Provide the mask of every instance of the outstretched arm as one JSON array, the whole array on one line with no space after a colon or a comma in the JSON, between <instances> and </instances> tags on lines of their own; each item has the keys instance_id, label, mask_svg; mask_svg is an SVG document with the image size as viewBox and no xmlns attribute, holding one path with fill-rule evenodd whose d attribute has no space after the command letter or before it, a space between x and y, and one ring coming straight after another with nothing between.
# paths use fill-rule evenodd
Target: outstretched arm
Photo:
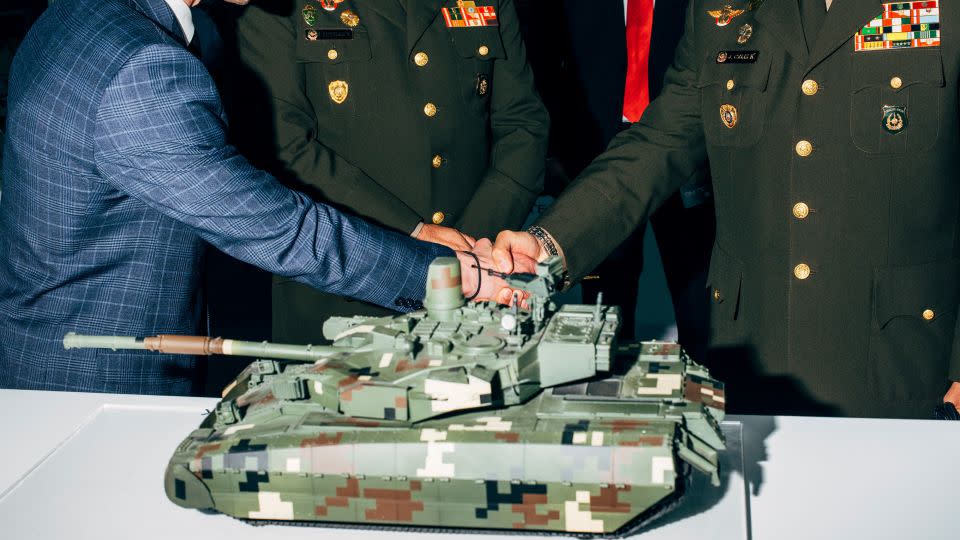
<instances>
[{"instance_id":1,"label":"outstretched arm","mask_svg":"<svg viewBox=\"0 0 960 540\"><path fill-rule=\"evenodd\" d=\"M184 49L172 46L150 46L132 56L107 88L98 111L95 160L99 171L113 186L155 210L192 227L200 237L226 253L274 273L291 277L325 291L395 308L397 298L422 299L427 267L435 257L453 255L447 248L414 240L406 235L381 229L281 186L272 176L251 166L226 140L218 94L202 65Z\"/></svg>"}]
</instances>

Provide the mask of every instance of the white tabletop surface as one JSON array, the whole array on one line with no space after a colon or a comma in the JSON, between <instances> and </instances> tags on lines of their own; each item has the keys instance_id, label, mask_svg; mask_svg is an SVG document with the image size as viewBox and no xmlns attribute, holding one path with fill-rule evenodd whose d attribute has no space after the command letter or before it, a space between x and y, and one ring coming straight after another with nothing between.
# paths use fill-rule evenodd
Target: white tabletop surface
<instances>
[{"instance_id":1,"label":"white tabletop surface","mask_svg":"<svg viewBox=\"0 0 960 540\"><path fill-rule=\"evenodd\" d=\"M726 470L721 488L712 488L699 478L684 503L657 526L639 536L653 540L684 539L812 540L837 538L954 540L960 536L956 490L960 480L960 423L920 421L771 417L736 417L724 427L733 444L722 460ZM406 539L443 536L432 535L285 527L252 527L232 519L179 508L166 500L162 484L164 467L175 446L202 420L202 415L216 403L215 399L101 395L0 390L0 401L5 435L0 456L0 538L212 538L250 539L395 537ZM459 539L495 539L490 535L455 535ZM736 448L741 428L743 449Z\"/></svg>"}]
</instances>

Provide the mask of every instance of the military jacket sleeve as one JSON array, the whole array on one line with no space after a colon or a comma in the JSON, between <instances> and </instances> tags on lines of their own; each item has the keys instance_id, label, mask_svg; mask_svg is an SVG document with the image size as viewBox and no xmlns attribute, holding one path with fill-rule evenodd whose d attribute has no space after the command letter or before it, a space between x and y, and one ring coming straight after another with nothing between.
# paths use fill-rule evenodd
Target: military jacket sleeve
<instances>
[{"instance_id":1,"label":"military jacket sleeve","mask_svg":"<svg viewBox=\"0 0 960 540\"><path fill-rule=\"evenodd\" d=\"M697 87L699 65L693 28L692 2L687 14L686 29L671 67L666 74L663 93L647 107L641 120L615 138L606 152L585 169L579 178L547 212L538 224L552 234L564 251L571 277L578 278L590 271L645 220L663 201L687 181L696 175L706 162L706 150L701 119L700 93Z\"/></svg>"},{"instance_id":2,"label":"military jacket sleeve","mask_svg":"<svg viewBox=\"0 0 960 540\"><path fill-rule=\"evenodd\" d=\"M271 98L274 134L275 154L288 173L308 187L317 190L321 196L358 214L405 233L411 233L421 220L419 214L378 183L360 168L333 151L316 138L317 118L305 92L304 69L296 60L297 29L289 18L276 16L253 4L247 7L238 22L238 52L246 67L253 70Z\"/></svg>"},{"instance_id":3,"label":"military jacket sleeve","mask_svg":"<svg viewBox=\"0 0 960 540\"><path fill-rule=\"evenodd\" d=\"M503 228L516 228L522 225L536 198L542 190L549 128L549 116L535 89L533 75L528 63L513 0L500 3L500 26L505 58L495 60L490 108L490 128L492 132L492 144L489 167L461 219L456 223L457 227L477 236L493 236Z\"/></svg>"}]
</instances>

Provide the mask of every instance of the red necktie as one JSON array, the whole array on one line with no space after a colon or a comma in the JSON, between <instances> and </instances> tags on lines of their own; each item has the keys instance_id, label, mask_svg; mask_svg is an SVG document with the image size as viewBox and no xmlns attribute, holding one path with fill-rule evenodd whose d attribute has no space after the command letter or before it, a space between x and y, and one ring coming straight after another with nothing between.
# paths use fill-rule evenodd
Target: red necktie
<instances>
[{"instance_id":1,"label":"red necktie","mask_svg":"<svg viewBox=\"0 0 960 540\"><path fill-rule=\"evenodd\" d=\"M650 100L648 78L650 42L653 22L654 0L629 0L627 7L626 33L628 66L625 86L623 114L630 122L638 121Z\"/></svg>"}]
</instances>

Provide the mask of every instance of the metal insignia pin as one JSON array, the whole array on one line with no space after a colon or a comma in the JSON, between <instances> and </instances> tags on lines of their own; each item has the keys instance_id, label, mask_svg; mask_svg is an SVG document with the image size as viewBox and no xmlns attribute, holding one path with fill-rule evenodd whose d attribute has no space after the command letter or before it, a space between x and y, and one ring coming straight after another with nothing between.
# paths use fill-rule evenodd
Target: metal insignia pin
<instances>
[{"instance_id":1,"label":"metal insignia pin","mask_svg":"<svg viewBox=\"0 0 960 540\"><path fill-rule=\"evenodd\" d=\"M324 10L328 11L332 11L336 10L338 5L345 0L319 0L320 4Z\"/></svg>"},{"instance_id":2,"label":"metal insignia pin","mask_svg":"<svg viewBox=\"0 0 960 540\"><path fill-rule=\"evenodd\" d=\"M318 31L314 29L307 29L305 32L305 39L311 41L317 41L319 37Z\"/></svg>"},{"instance_id":3,"label":"metal insignia pin","mask_svg":"<svg viewBox=\"0 0 960 540\"><path fill-rule=\"evenodd\" d=\"M746 23L742 26L741 26L738 32L737 43L742 45L749 41L753 34L753 27L748 23Z\"/></svg>"},{"instance_id":4,"label":"metal insignia pin","mask_svg":"<svg viewBox=\"0 0 960 540\"><path fill-rule=\"evenodd\" d=\"M892 106L888 105L882 107L882 124L885 131L895 135L901 133L907 126L908 121L905 107L901 106Z\"/></svg>"},{"instance_id":5,"label":"metal insignia pin","mask_svg":"<svg viewBox=\"0 0 960 540\"><path fill-rule=\"evenodd\" d=\"M746 11L742 9L733 9L731 5L726 5L718 10L707 10L707 14L715 19L716 25L720 27L727 26L732 20L734 18L744 13Z\"/></svg>"},{"instance_id":6,"label":"metal insignia pin","mask_svg":"<svg viewBox=\"0 0 960 540\"><path fill-rule=\"evenodd\" d=\"M316 8L312 5L308 4L303 7L302 11L302 15L305 23L309 26L313 26L316 21Z\"/></svg>"},{"instance_id":7,"label":"metal insignia pin","mask_svg":"<svg viewBox=\"0 0 960 540\"><path fill-rule=\"evenodd\" d=\"M347 26L352 28L357 26L360 22L360 18L351 10L345 10L340 16L341 21Z\"/></svg>"},{"instance_id":8,"label":"metal insignia pin","mask_svg":"<svg viewBox=\"0 0 960 540\"><path fill-rule=\"evenodd\" d=\"M720 115L722 123L727 127L731 129L735 127L738 121L738 113L736 107L731 104L723 104L720 108Z\"/></svg>"},{"instance_id":9,"label":"metal insignia pin","mask_svg":"<svg viewBox=\"0 0 960 540\"><path fill-rule=\"evenodd\" d=\"M340 104L344 103L348 97L349 87L347 82L341 80L337 80L330 83L328 86L329 93L331 98L335 103Z\"/></svg>"},{"instance_id":10,"label":"metal insignia pin","mask_svg":"<svg viewBox=\"0 0 960 540\"><path fill-rule=\"evenodd\" d=\"M489 91L489 79L487 75L483 74L479 74L477 78L476 92L479 97L484 97Z\"/></svg>"}]
</instances>

